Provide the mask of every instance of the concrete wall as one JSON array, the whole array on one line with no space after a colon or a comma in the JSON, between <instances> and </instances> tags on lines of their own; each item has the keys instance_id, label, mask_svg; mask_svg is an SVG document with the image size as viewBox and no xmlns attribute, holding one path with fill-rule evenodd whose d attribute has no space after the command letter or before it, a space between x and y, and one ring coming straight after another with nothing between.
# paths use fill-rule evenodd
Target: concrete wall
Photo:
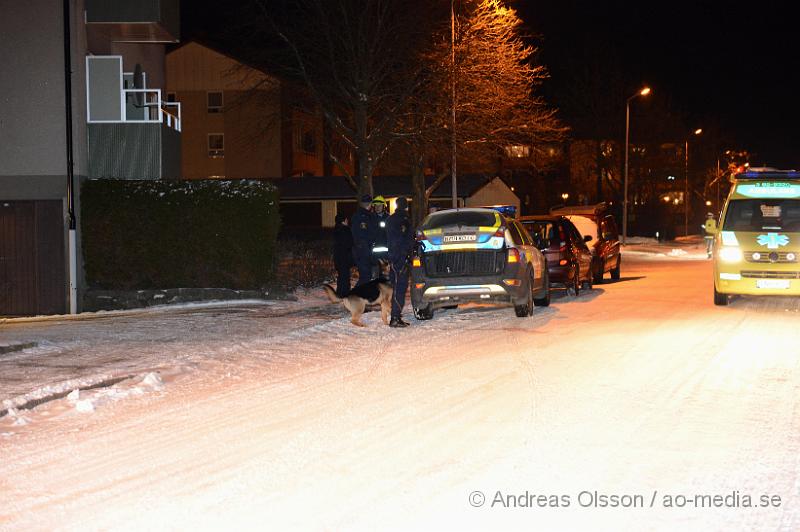
<instances>
[{"instance_id":1,"label":"concrete wall","mask_svg":"<svg viewBox=\"0 0 800 532\"><path fill-rule=\"evenodd\" d=\"M65 146L64 66L63 55L62 2L58 0L30 0L25 2L3 1L3 15L0 19L0 63L3 73L0 77L0 175L57 175L66 173L66 150L56 148ZM82 62L85 51L85 41L73 24L73 67ZM77 104L82 91L73 91L73 98ZM73 20L83 15L73 8ZM84 70L79 66L75 75L76 79ZM79 112L74 122L82 123ZM82 77L79 85L85 85Z\"/></svg>"}]
</instances>

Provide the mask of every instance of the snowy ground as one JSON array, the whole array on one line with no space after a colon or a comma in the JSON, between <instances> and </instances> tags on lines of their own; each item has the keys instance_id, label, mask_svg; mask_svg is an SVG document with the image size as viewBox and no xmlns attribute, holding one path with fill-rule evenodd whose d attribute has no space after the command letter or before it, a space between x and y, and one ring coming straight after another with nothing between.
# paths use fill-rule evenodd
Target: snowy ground
<instances>
[{"instance_id":1,"label":"snowy ground","mask_svg":"<svg viewBox=\"0 0 800 532\"><path fill-rule=\"evenodd\" d=\"M241 527L277 530L496 530L507 529L800 530L800 300L796 298L736 299L725 309L711 303L711 267L698 240L661 244L646 240L627 246L621 279L575 297L557 289L551 308L537 309L533 318L517 319L510 308L473 307L443 312L404 331L385 328L376 313L366 314L367 329L354 328L339 306L325 304L319 293L303 294L298 302L183 307L77 319L0 323L0 343L38 342L38 347L0 355L0 398L9 412L0 419L0 529L213 529ZM601 495L626 495L641 508L602 507ZM18 409L95 384L102 386ZM516 508L502 507L512 497L520 496ZM538 508L541 503L560 502L560 508Z\"/></svg>"}]
</instances>

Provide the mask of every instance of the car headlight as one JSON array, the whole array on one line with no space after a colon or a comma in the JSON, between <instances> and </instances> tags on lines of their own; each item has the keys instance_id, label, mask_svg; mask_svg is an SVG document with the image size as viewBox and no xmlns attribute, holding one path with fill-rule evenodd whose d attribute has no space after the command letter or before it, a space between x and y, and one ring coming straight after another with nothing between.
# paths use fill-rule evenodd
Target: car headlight
<instances>
[{"instance_id":1,"label":"car headlight","mask_svg":"<svg viewBox=\"0 0 800 532\"><path fill-rule=\"evenodd\" d=\"M727 262L739 262L742 260L743 256L740 248L736 247L722 247L719 252L719 256L722 261Z\"/></svg>"}]
</instances>

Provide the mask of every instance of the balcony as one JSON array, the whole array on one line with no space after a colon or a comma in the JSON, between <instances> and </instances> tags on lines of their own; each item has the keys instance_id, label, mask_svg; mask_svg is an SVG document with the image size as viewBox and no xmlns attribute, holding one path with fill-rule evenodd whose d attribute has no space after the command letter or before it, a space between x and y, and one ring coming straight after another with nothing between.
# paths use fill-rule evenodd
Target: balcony
<instances>
[{"instance_id":1,"label":"balcony","mask_svg":"<svg viewBox=\"0 0 800 532\"><path fill-rule=\"evenodd\" d=\"M89 176L93 178L144 179L175 179L180 177L180 157L181 103L163 101L161 89L146 87L146 74L140 71L133 73L122 72L122 56L90 56L86 58L87 80L87 121L89 156Z\"/></svg>"},{"instance_id":2,"label":"balcony","mask_svg":"<svg viewBox=\"0 0 800 532\"><path fill-rule=\"evenodd\" d=\"M173 43L179 40L180 17L179 0L86 0L86 16L87 30L94 35L113 42L164 43Z\"/></svg>"}]
</instances>

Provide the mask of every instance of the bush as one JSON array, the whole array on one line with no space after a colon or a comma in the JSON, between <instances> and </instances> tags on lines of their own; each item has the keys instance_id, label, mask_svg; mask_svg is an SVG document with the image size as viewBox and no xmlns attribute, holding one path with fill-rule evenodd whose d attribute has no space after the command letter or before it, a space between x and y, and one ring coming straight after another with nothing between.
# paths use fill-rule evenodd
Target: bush
<instances>
[{"instance_id":1,"label":"bush","mask_svg":"<svg viewBox=\"0 0 800 532\"><path fill-rule=\"evenodd\" d=\"M332 232L328 231L331 236L327 238L313 238L322 231L318 231L313 234L307 235L282 236L278 241L278 264L276 278L281 287L289 290L293 290L299 287L311 288L332 281L337 277L332 255L332 249L333 241Z\"/></svg>"},{"instance_id":2,"label":"bush","mask_svg":"<svg viewBox=\"0 0 800 532\"><path fill-rule=\"evenodd\" d=\"M242 289L262 287L273 278L276 235L279 228L278 193L271 183L259 181L137 181L109 180L86 180L81 191L82 241L87 283L94 288L127 290L187 287L209 287Z\"/></svg>"}]
</instances>

